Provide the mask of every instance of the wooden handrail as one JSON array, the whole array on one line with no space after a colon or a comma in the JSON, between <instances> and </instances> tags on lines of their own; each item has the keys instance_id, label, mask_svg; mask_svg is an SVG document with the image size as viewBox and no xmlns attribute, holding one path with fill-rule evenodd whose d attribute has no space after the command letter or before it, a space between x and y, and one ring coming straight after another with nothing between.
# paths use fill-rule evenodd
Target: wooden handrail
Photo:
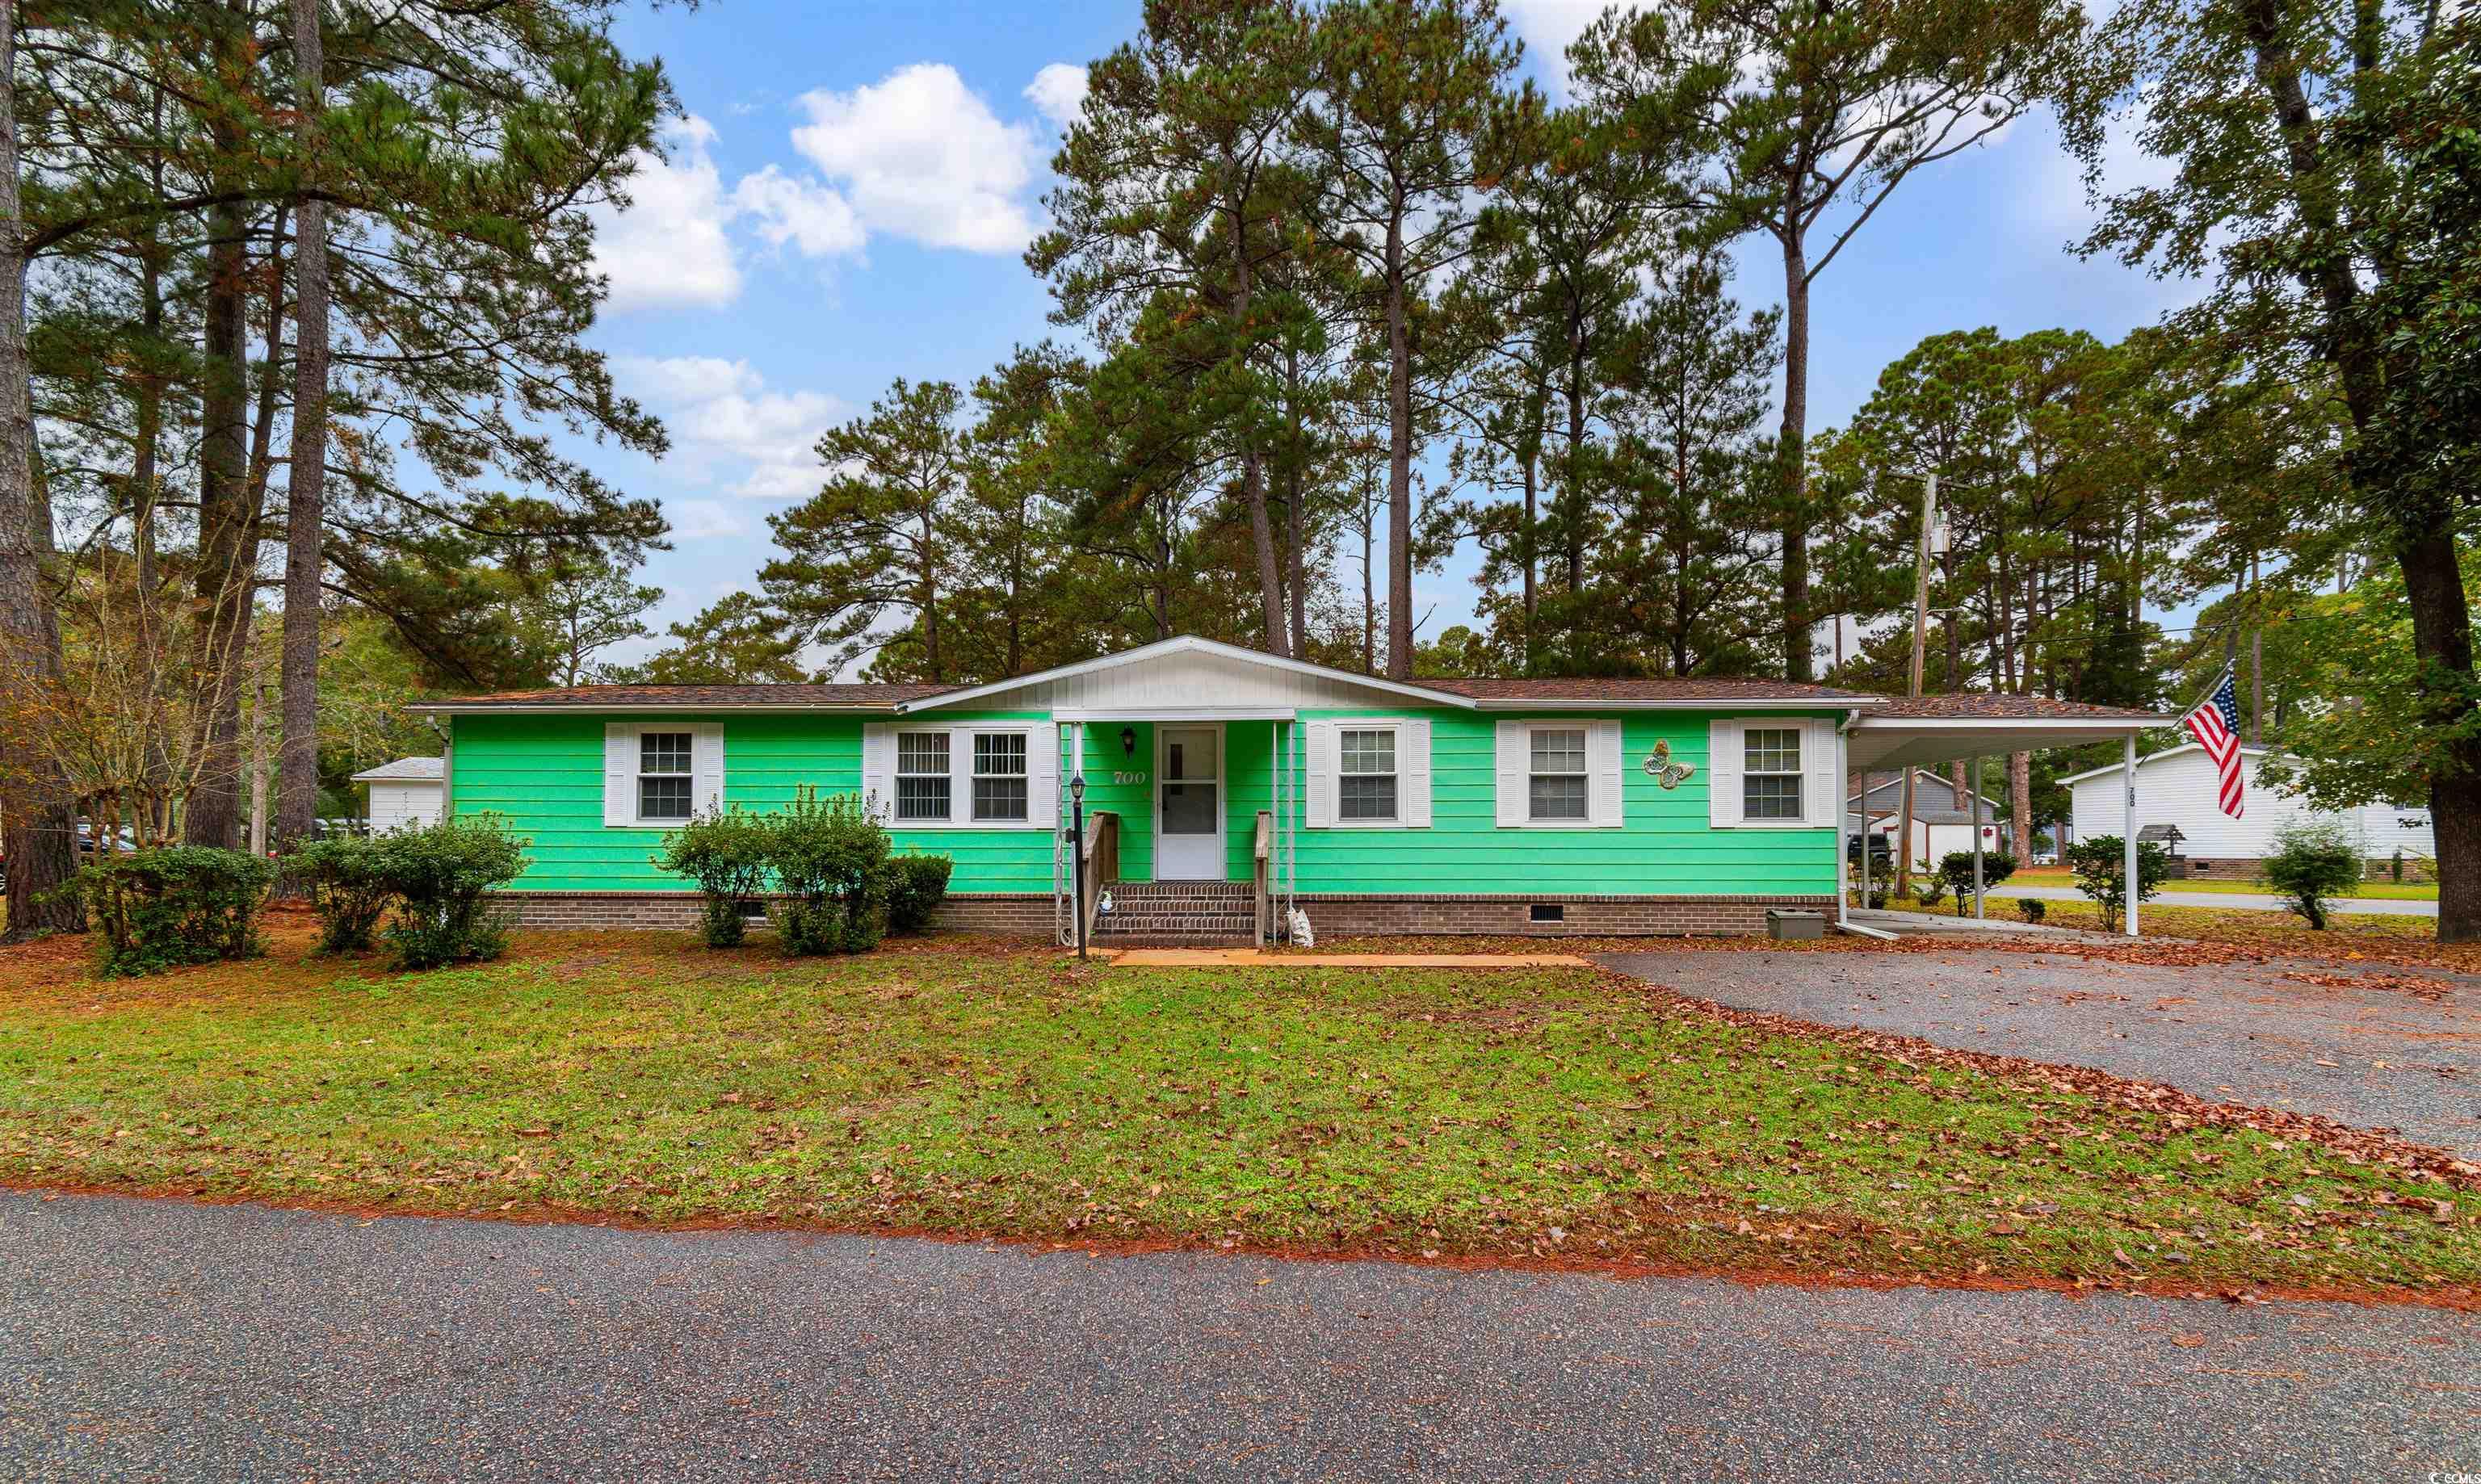
<instances>
[{"instance_id":1,"label":"wooden handrail","mask_svg":"<svg viewBox=\"0 0 2481 1484\"><path fill-rule=\"evenodd\" d=\"M1084 865L1084 892L1078 908L1084 926L1087 941L1091 942L1100 898L1109 883L1116 879L1118 871L1119 818L1115 812L1097 811L1087 814L1084 837L1080 842L1080 853Z\"/></svg>"}]
</instances>

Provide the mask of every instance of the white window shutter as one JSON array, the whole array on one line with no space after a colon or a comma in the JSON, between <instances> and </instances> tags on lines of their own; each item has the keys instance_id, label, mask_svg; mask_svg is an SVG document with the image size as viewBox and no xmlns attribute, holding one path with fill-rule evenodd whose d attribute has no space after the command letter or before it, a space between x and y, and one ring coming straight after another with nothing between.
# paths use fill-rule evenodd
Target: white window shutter
<instances>
[{"instance_id":1,"label":"white window shutter","mask_svg":"<svg viewBox=\"0 0 2481 1484\"><path fill-rule=\"evenodd\" d=\"M1803 821L1815 826L1841 828L1840 811L1842 798L1837 768L1837 725L1833 720L1814 719L1805 728L1803 765L1804 770Z\"/></svg>"},{"instance_id":2,"label":"white window shutter","mask_svg":"<svg viewBox=\"0 0 2481 1484\"><path fill-rule=\"evenodd\" d=\"M1588 765L1590 772L1590 809L1593 825L1602 828L1622 828L1625 818L1625 800L1620 721L1597 720L1588 723Z\"/></svg>"},{"instance_id":3,"label":"white window shutter","mask_svg":"<svg viewBox=\"0 0 2481 1484\"><path fill-rule=\"evenodd\" d=\"M871 812L884 823L894 820L894 776L895 747L893 728L886 723L866 723L863 728L861 766L861 788Z\"/></svg>"},{"instance_id":4,"label":"white window shutter","mask_svg":"<svg viewBox=\"0 0 2481 1484\"><path fill-rule=\"evenodd\" d=\"M1529 812L1528 778L1530 759L1528 728L1523 721L1498 721L1496 729L1496 820L1498 827L1516 827L1526 824Z\"/></svg>"},{"instance_id":5,"label":"white window shutter","mask_svg":"<svg viewBox=\"0 0 2481 1484\"><path fill-rule=\"evenodd\" d=\"M1399 806L1400 822L1407 827L1427 828L1432 824L1432 799L1431 723L1427 718L1411 718L1402 723L1397 734Z\"/></svg>"},{"instance_id":6,"label":"white window shutter","mask_svg":"<svg viewBox=\"0 0 2481 1484\"><path fill-rule=\"evenodd\" d=\"M604 822L607 827L625 827L636 823L636 791L638 726L626 723L607 723L604 775Z\"/></svg>"},{"instance_id":7,"label":"white window shutter","mask_svg":"<svg viewBox=\"0 0 2481 1484\"><path fill-rule=\"evenodd\" d=\"M1340 740L1338 724L1332 720L1312 720L1307 723L1306 794L1306 828L1328 828L1334 825L1337 815L1338 776L1340 772Z\"/></svg>"},{"instance_id":8,"label":"white window shutter","mask_svg":"<svg viewBox=\"0 0 2481 1484\"><path fill-rule=\"evenodd\" d=\"M1716 828L1733 828L1742 823L1744 756L1741 740L1741 722L1730 720L1716 720L1710 723L1710 749L1706 772L1710 801L1710 826Z\"/></svg>"},{"instance_id":9,"label":"white window shutter","mask_svg":"<svg viewBox=\"0 0 2481 1484\"><path fill-rule=\"evenodd\" d=\"M1055 723L1040 723L1029 729L1027 744L1028 769L1028 826L1048 829L1057 828L1059 809L1059 728Z\"/></svg>"},{"instance_id":10,"label":"white window shutter","mask_svg":"<svg viewBox=\"0 0 2481 1484\"><path fill-rule=\"evenodd\" d=\"M718 814L722 811L725 768L724 729L720 722L699 723L694 730L695 795L692 805L696 813L708 815Z\"/></svg>"},{"instance_id":11,"label":"white window shutter","mask_svg":"<svg viewBox=\"0 0 2481 1484\"><path fill-rule=\"evenodd\" d=\"M963 824L973 821L974 732L969 729L953 729L948 732L951 814L951 823Z\"/></svg>"}]
</instances>

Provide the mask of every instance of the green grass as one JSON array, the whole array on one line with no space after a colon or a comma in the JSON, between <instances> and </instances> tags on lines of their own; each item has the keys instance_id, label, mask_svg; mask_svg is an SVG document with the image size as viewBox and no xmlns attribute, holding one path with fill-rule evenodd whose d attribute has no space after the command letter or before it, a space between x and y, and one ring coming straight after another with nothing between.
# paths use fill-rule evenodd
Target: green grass
<instances>
[{"instance_id":1,"label":"green grass","mask_svg":"<svg viewBox=\"0 0 2481 1484\"><path fill-rule=\"evenodd\" d=\"M1593 971L1074 970L1050 955L916 952L789 964L757 948L720 954L643 937L528 941L509 963L404 976L299 960L211 968L129 987L53 979L0 1002L0 1179L331 1200L438 1212L555 1210L678 1222L744 1218L1029 1237L1377 1248L1412 1254L1534 1254L2010 1275L2119 1274L2411 1286L2481 1279L2481 1198L2396 1169L2253 1131L2191 1127L2036 1080L2013 1084L1972 1069L1903 1064L1829 1039L1758 1033Z\"/></svg>"}]
</instances>

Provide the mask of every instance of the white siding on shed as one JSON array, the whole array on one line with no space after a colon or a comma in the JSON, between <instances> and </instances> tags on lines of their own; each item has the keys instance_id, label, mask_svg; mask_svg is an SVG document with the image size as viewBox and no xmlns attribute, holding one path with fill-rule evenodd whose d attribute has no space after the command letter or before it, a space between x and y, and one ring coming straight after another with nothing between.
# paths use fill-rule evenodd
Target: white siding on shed
<instances>
[{"instance_id":1,"label":"white siding on shed","mask_svg":"<svg viewBox=\"0 0 2481 1484\"><path fill-rule=\"evenodd\" d=\"M427 826L439 820L443 786L437 781L374 781L368 784L370 794L369 820L372 831L382 831L408 823Z\"/></svg>"},{"instance_id":2,"label":"white siding on shed","mask_svg":"<svg viewBox=\"0 0 2481 1484\"><path fill-rule=\"evenodd\" d=\"M2137 764L2137 825L2175 824L2184 837L2179 852L2187 857L2260 859L2272 853L2274 833L2289 822L2311 819L2340 822L2369 859L2386 859L2398 849L2411 856L2434 857L2436 847L2427 809L2379 804L2339 812L2315 810L2304 798L2276 792L2258 776L2268 752L2263 749L2243 749L2246 794L2242 819L2231 819L2218 808L2218 782L2213 761L2200 746L2188 745L2151 755ZM2071 786L2075 839L2121 833L2123 770L2115 768L2077 779Z\"/></svg>"}]
</instances>

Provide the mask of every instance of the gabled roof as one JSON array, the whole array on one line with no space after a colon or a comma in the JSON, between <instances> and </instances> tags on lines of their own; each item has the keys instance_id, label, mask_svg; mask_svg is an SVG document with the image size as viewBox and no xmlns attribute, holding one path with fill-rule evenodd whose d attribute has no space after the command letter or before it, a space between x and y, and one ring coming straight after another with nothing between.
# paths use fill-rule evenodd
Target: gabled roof
<instances>
[{"instance_id":1,"label":"gabled roof","mask_svg":"<svg viewBox=\"0 0 2481 1484\"><path fill-rule=\"evenodd\" d=\"M444 778L443 759L434 755L403 758L353 774L352 781L439 782Z\"/></svg>"},{"instance_id":2,"label":"gabled roof","mask_svg":"<svg viewBox=\"0 0 2481 1484\"><path fill-rule=\"evenodd\" d=\"M1299 675L1306 675L1442 705L1471 707L1472 700L1426 684L1404 682L1340 669L1193 636L1179 636L1132 649L1025 675L948 691L901 704L898 710L908 713L957 706L1009 692L1186 654L1200 654Z\"/></svg>"},{"instance_id":3,"label":"gabled roof","mask_svg":"<svg viewBox=\"0 0 2481 1484\"><path fill-rule=\"evenodd\" d=\"M458 712L559 710L676 710L789 709L891 711L904 701L940 693L953 688L937 685L894 683L841 684L681 685L598 685L495 692L416 704L407 709L417 712Z\"/></svg>"},{"instance_id":4,"label":"gabled roof","mask_svg":"<svg viewBox=\"0 0 2481 1484\"><path fill-rule=\"evenodd\" d=\"M2137 760L2139 770L2156 761L2205 750L2200 743L2190 742L2146 754ZM2123 772L2125 764L2115 763L2063 777L2057 783L2062 786L2087 779ZM2263 746L2243 744L2240 749L2243 756L2259 758L2271 755L2274 750Z\"/></svg>"}]
</instances>

